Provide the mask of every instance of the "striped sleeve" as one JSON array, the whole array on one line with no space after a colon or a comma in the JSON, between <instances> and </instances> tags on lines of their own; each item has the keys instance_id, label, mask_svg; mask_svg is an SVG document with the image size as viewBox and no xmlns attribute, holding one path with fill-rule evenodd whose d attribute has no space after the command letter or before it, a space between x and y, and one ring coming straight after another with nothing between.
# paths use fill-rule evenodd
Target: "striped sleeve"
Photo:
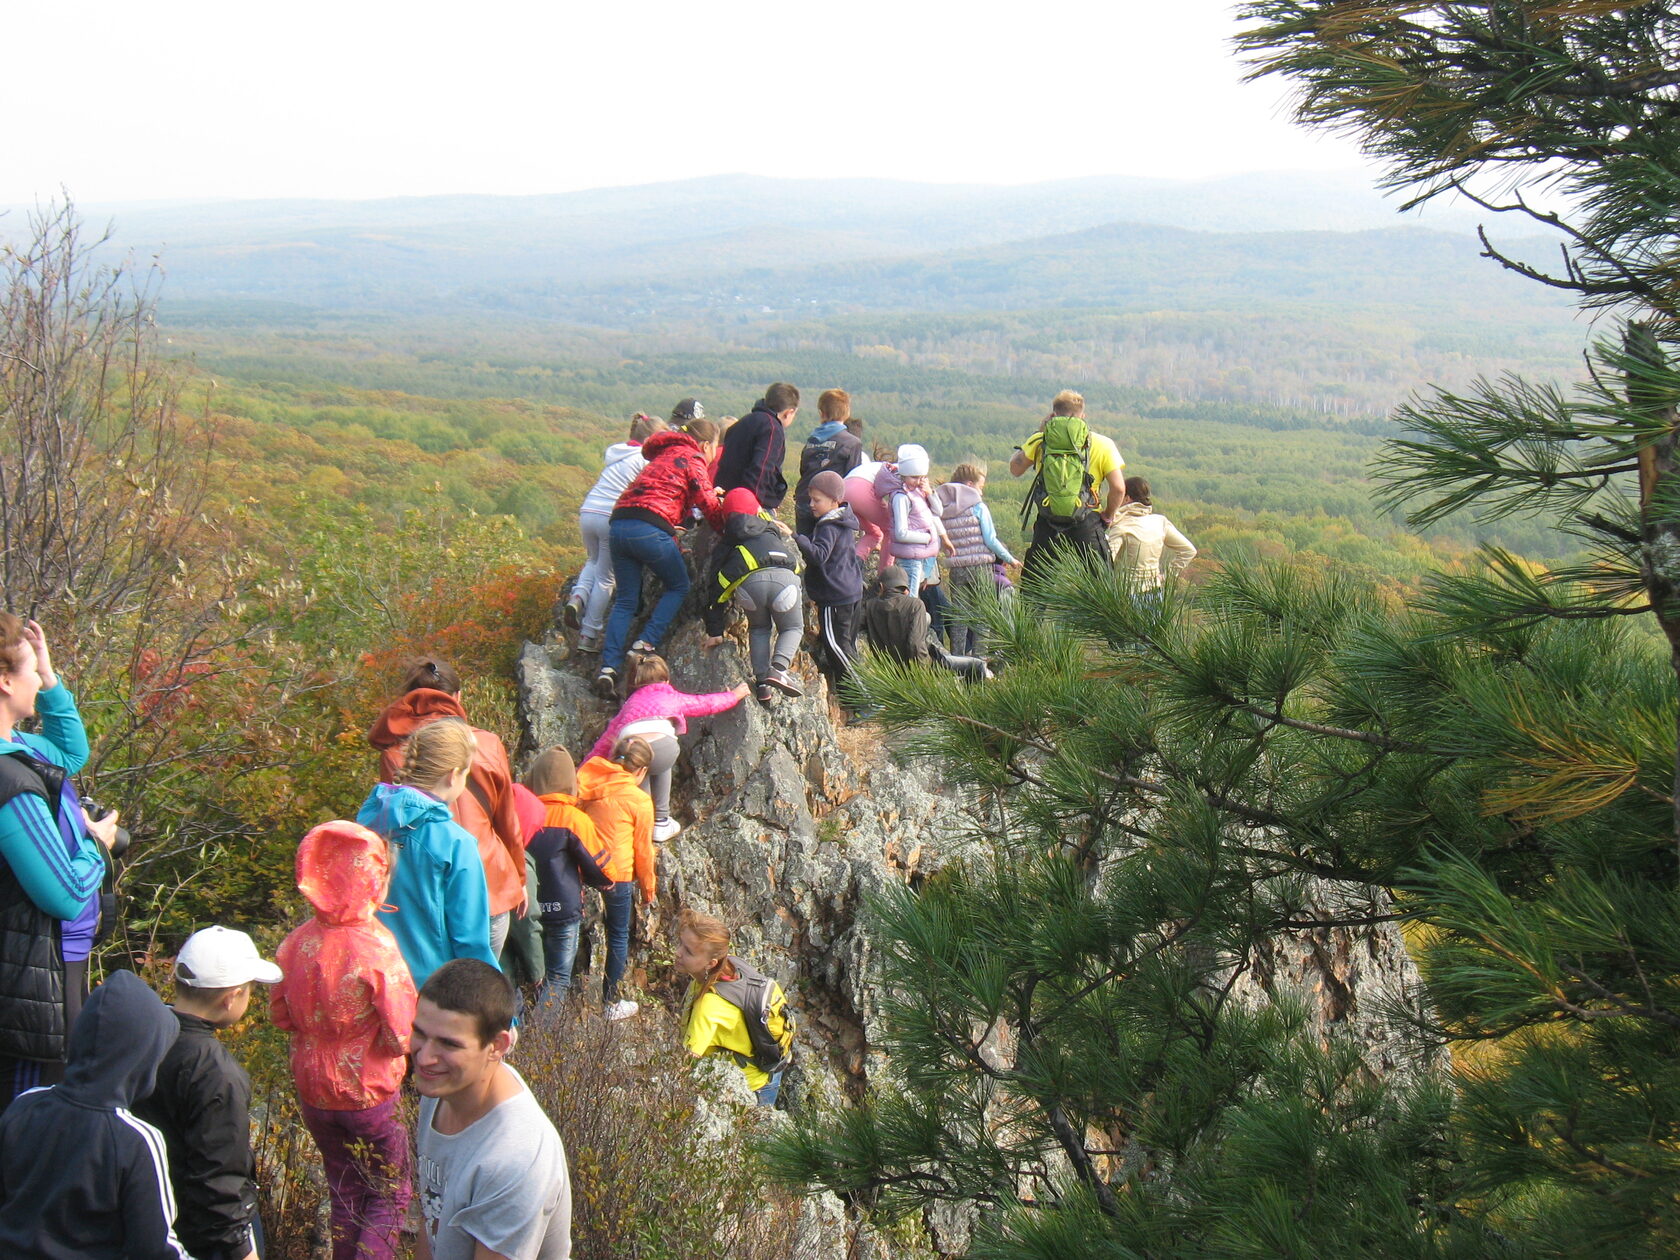
<instances>
[{"instance_id":1,"label":"striped sleeve","mask_svg":"<svg viewBox=\"0 0 1680 1260\"><path fill-rule=\"evenodd\" d=\"M23 793L0 805L0 854L31 901L46 914L62 920L73 920L91 896L98 891L105 873L105 860L98 841L84 834L73 857L67 852L65 843L44 799L33 793Z\"/></svg>"},{"instance_id":2,"label":"striped sleeve","mask_svg":"<svg viewBox=\"0 0 1680 1260\"><path fill-rule=\"evenodd\" d=\"M124 1222L125 1254L135 1260L192 1260L176 1236L173 1227L177 1214L177 1207L170 1181L166 1149L162 1135L156 1128L118 1107L114 1114L139 1136L143 1155L126 1170L130 1175L123 1178L121 1210Z\"/></svg>"}]
</instances>

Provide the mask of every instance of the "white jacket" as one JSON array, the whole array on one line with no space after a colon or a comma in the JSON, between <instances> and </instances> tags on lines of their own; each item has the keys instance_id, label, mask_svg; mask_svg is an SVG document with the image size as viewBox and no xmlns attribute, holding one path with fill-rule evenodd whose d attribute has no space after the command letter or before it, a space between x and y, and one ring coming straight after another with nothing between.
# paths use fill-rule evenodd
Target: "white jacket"
<instances>
[{"instance_id":1,"label":"white jacket","mask_svg":"<svg viewBox=\"0 0 1680 1260\"><path fill-rule=\"evenodd\" d=\"M1197 553L1196 548L1173 524L1146 504L1133 502L1122 505L1106 533L1111 557L1116 566L1131 573L1137 590L1151 590L1160 587L1167 575L1176 576L1184 570Z\"/></svg>"},{"instance_id":2,"label":"white jacket","mask_svg":"<svg viewBox=\"0 0 1680 1260\"><path fill-rule=\"evenodd\" d=\"M616 443L607 448L604 454L604 471L584 498L580 510L605 515L611 513L622 493L648 463L642 456L640 444Z\"/></svg>"}]
</instances>

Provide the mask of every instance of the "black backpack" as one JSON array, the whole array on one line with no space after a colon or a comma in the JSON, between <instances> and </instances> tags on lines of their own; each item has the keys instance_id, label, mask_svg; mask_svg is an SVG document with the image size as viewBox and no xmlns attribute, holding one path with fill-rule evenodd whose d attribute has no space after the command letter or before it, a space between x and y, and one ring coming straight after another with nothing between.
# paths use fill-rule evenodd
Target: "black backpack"
<instances>
[{"instance_id":1,"label":"black backpack","mask_svg":"<svg viewBox=\"0 0 1680 1260\"><path fill-rule=\"evenodd\" d=\"M792 1061L795 1021L785 1005L785 995L775 980L732 955L729 961L737 974L737 979L715 981L712 992L741 1009L753 1052L749 1059L756 1068L769 1074L782 1070ZM773 1016L780 1016L783 1030L779 1039L770 1033L769 1022Z\"/></svg>"}]
</instances>

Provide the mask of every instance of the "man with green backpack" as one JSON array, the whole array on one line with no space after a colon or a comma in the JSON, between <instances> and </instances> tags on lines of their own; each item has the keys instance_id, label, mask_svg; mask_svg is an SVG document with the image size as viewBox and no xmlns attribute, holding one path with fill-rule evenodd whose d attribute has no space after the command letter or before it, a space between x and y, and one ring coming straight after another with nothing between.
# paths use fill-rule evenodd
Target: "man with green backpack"
<instances>
[{"instance_id":1,"label":"man with green backpack","mask_svg":"<svg viewBox=\"0 0 1680 1260\"><path fill-rule=\"evenodd\" d=\"M1033 483L1022 505L1022 524L1034 516L1031 542L1023 563L1022 588L1029 591L1052 557L1069 546L1088 556L1107 560L1106 529L1124 501L1124 461L1113 439L1091 432L1084 417L1084 398L1071 390L1058 394L1038 431L1014 450L1009 471L1018 478L1035 469Z\"/></svg>"}]
</instances>

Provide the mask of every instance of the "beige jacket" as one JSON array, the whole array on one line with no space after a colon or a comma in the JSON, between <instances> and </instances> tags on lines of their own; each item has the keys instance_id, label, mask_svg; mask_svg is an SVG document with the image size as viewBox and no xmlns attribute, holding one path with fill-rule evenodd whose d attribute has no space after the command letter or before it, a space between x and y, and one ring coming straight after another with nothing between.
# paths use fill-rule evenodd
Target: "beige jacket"
<instances>
[{"instance_id":1,"label":"beige jacket","mask_svg":"<svg viewBox=\"0 0 1680 1260\"><path fill-rule=\"evenodd\" d=\"M1150 505L1133 502L1122 505L1106 533L1112 560L1116 566L1131 573L1137 589L1150 590L1160 587L1166 576L1176 576L1184 570L1197 553L1196 547L1166 518L1155 512Z\"/></svg>"}]
</instances>

